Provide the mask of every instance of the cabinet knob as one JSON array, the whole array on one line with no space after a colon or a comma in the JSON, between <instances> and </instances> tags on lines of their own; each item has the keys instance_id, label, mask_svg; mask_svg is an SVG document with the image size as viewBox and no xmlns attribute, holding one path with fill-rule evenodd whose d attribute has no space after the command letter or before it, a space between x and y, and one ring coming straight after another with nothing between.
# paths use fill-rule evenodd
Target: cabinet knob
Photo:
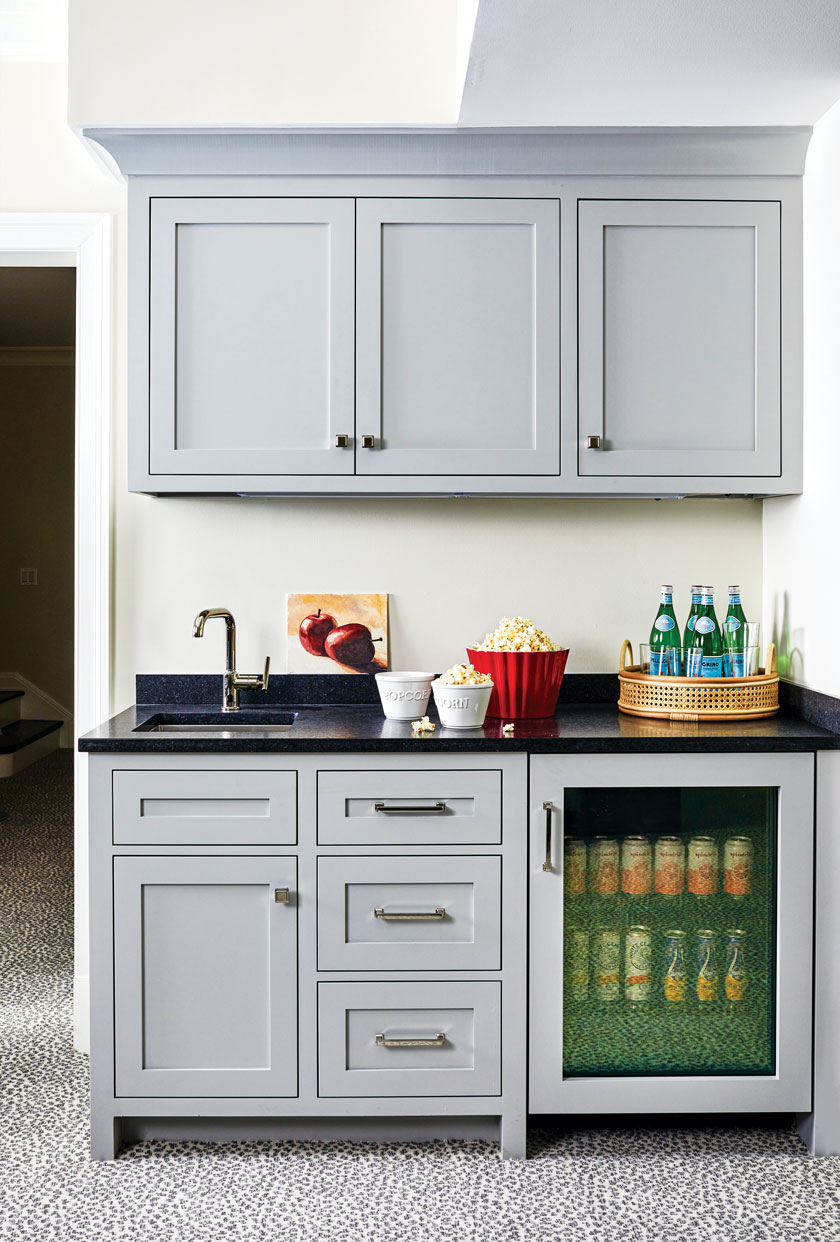
<instances>
[{"instance_id":1,"label":"cabinet knob","mask_svg":"<svg viewBox=\"0 0 840 1242\"><path fill-rule=\"evenodd\" d=\"M587 449L601 449L601 435L591 435L587 437Z\"/></svg>"},{"instance_id":2,"label":"cabinet knob","mask_svg":"<svg viewBox=\"0 0 840 1242\"><path fill-rule=\"evenodd\" d=\"M362 448L369 449L375 448L375 435L362 435Z\"/></svg>"},{"instance_id":3,"label":"cabinet knob","mask_svg":"<svg viewBox=\"0 0 840 1242\"><path fill-rule=\"evenodd\" d=\"M274 899L275 903L284 904L290 904L290 891L288 887L283 887L274 889Z\"/></svg>"},{"instance_id":4,"label":"cabinet knob","mask_svg":"<svg viewBox=\"0 0 840 1242\"><path fill-rule=\"evenodd\" d=\"M335 437L334 444L336 448L347 448L349 444L349 436L345 434L337 434Z\"/></svg>"}]
</instances>

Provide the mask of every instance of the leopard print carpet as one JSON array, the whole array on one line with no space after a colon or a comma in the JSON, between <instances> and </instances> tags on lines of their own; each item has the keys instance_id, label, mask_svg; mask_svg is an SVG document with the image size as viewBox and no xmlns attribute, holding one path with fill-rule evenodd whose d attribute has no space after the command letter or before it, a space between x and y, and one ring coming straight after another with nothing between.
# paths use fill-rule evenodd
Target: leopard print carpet
<instances>
[{"instance_id":1,"label":"leopard print carpet","mask_svg":"<svg viewBox=\"0 0 840 1242\"><path fill-rule=\"evenodd\" d=\"M332 1143L143 1143L126 1150L115 1162L91 1163L87 1148L86 1058L72 1051L72 756L65 750L0 783L0 803L11 815L0 827L0 1238L12 1242L342 1242L765 1242L829 1242L840 1237L840 1159L811 1159L794 1133L784 1129L585 1129L533 1134L528 1163L502 1163L493 1145L478 1142L380 1145Z\"/></svg>"}]
</instances>

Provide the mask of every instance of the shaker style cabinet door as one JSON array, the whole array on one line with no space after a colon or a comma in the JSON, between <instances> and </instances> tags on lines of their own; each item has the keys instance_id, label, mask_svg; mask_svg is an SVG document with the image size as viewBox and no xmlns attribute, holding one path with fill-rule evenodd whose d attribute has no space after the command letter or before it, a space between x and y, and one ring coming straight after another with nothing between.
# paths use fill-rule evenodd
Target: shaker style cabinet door
<instances>
[{"instance_id":1,"label":"shaker style cabinet door","mask_svg":"<svg viewBox=\"0 0 840 1242\"><path fill-rule=\"evenodd\" d=\"M205 1096L297 1096L297 959L296 860L288 857L144 857L116 857L114 871L116 1095L123 1096L198 1097Z\"/></svg>"},{"instance_id":2,"label":"shaker style cabinet door","mask_svg":"<svg viewBox=\"0 0 840 1242\"><path fill-rule=\"evenodd\" d=\"M151 205L150 361L150 474L155 475L194 475L353 474L354 363L353 359L354 209L353 199L203 198L155 198ZM336 436L347 436L347 447L336 447ZM219 490L230 490L221 477Z\"/></svg>"},{"instance_id":3,"label":"shaker style cabinet door","mask_svg":"<svg viewBox=\"0 0 840 1242\"><path fill-rule=\"evenodd\" d=\"M359 199L357 205L357 475L558 475L559 468L559 202L554 200Z\"/></svg>"},{"instance_id":4,"label":"shaker style cabinet door","mask_svg":"<svg viewBox=\"0 0 840 1242\"><path fill-rule=\"evenodd\" d=\"M771 201L581 200L578 205L579 471L581 476L676 477L777 476L781 475L780 202Z\"/></svg>"}]
</instances>

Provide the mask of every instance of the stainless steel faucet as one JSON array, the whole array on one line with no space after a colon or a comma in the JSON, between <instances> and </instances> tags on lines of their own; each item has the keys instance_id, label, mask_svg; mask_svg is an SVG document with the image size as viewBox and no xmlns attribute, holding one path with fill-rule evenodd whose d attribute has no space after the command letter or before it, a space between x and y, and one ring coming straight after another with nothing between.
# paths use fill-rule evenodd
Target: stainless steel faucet
<instances>
[{"instance_id":1,"label":"stainless steel faucet","mask_svg":"<svg viewBox=\"0 0 840 1242\"><path fill-rule=\"evenodd\" d=\"M244 689L268 689L270 657L266 657L264 674L238 674L236 670L236 624L232 612L223 608L204 609L196 616L193 627L193 638L203 638L205 622L209 619L218 618L224 619L226 627L226 658L223 685L223 698L222 711L229 712L239 710L239 690Z\"/></svg>"}]
</instances>

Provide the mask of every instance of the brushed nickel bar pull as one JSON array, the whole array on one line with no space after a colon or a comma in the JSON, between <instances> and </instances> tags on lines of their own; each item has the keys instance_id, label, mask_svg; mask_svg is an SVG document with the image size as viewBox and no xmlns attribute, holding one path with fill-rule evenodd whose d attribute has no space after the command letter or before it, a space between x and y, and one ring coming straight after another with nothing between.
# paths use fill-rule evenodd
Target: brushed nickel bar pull
<instances>
[{"instance_id":1,"label":"brushed nickel bar pull","mask_svg":"<svg viewBox=\"0 0 840 1242\"><path fill-rule=\"evenodd\" d=\"M546 815L545 829L546 833L545 850L545 859L542 865L542 869L547 872L552 872L551 842L552 838L552 815L553 805L551 801L544 801L542 805Z\"/></svg>"},{"instance_id":2,"label":"brushed nickel bar pull","mask_svg":"<svg viewBox=\"0 0 840 1242\"><path fill-rule=\"evenodd\" d=\"M377 1033L375 1037L376 1046L388 1048L421 1047L442 1047L445 1042L445 1033L438 1033L432 1038L388 1038L382 1033Z\"/></svg>"},{"instance_id":3,"label":"brushed nickel bar pull","mask_svg":"<svg viewBox=\"0 0 840 1242\"><path fill-rule=\"evenodd\" d=\"M436 801L433 806L404 805L402 806L390 806L380 802L374 803L374 808L375 812L390 814L443 814L447 810L445 801Z\"/></svg>"},{"instance_id":4,"label":"brushed nickel bar pull","mask_svg":"<svg viewBox=\"0 0 840 1242\"><path fill-rule=\"evenodd\" d=\"M392 920L430 921L443 919L446 915L446 911L445 907L438 907L432 912L386 912L383 907L374 908L374 914L377 919L388 920Z\"/></svg>"}]
</instances>

